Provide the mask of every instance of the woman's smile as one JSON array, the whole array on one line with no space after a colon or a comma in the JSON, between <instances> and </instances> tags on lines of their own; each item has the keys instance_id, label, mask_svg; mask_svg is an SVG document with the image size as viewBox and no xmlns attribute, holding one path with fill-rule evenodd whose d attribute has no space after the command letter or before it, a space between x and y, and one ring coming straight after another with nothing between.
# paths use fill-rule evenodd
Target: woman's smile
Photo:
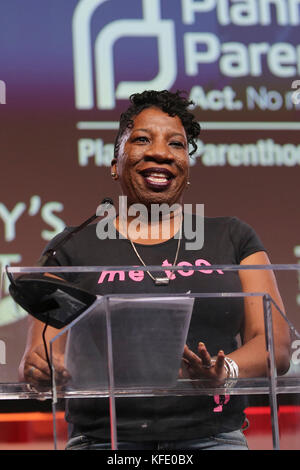
<instances>
[{"instance_id":1,"label":"woman's smile","mask_svg":"<svg viewBox=\"0 0 300 470\"><path fill-rule=\"evenodd\" d=\"M141 174L143 177L147 186L155 191L162 191L169 187L171 183L174 176L168 169L159 167L151 167L142 171Z\"/></svg>"}]
</instances>

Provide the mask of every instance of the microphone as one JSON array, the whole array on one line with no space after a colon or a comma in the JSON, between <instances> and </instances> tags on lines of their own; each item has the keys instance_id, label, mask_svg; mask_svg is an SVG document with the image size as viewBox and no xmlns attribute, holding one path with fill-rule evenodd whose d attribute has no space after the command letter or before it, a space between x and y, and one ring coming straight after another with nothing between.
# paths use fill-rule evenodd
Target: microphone
<instances>
[{"instance_id":1,"label":"microphone","mask_svg":"<svg viewBox=\"0 0 300 470\"><path fill-rule=\"evenodd\" d=\"M67 325L74 320L80 315L96 300L97 296L87 291L77 287L64 279L57 276L52 276L46 273L36 274L25 274L20 276L16 279L5 269L10 282L9 293L15 301L18 304L31 315L48 325L53 327L59 329ZM94 214L81 224L75 227L59 239L53 247L48 249L41 257L38 262L38 266L44 266L49 259L55 256L58 250L73 236L96 219L100 215ZM113 204L112 198L104 198L101 203L103 211L107 211Z\"/></svg>"}]
</instances>

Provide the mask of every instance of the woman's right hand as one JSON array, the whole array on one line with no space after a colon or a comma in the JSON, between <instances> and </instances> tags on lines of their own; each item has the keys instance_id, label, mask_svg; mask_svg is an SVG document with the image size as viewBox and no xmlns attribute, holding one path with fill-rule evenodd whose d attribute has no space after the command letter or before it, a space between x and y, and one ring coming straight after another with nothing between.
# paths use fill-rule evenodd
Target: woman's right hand
<instances>
[{"instance_id":1,"label":"woman's right hand","mask_svg":"<svg viewBox=\"0 0 300 470\"><path fill-rule=\"evenodd\" d=\"M39 344L33 348L28 350L24 355L19 368L19 372L20 380L30 384L39 391L47 391L51 386L51 376L46 356L45 349L43 344ZM53 354L53 363L55 371L55 377L56 385L61 388L67 384L71 377L64 365L64 358L63 354Z\"/></svg>"}]
</instances>

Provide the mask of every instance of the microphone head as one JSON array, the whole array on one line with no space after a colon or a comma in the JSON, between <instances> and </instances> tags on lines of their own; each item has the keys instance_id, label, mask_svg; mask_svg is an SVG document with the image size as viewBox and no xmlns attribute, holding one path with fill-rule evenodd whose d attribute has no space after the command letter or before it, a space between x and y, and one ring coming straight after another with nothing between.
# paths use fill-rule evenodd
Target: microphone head
<instances>
[{"instance_id":1,"label":"microphone head","mask_svg":"<svg viewBox=\"0 0 300 470\"><path fill-rule=\"evenodd\" d=\"M103 199L100 205L114 205L114 203L112 199L108 197L107 197Z\"/></svg>"}]
</instances>

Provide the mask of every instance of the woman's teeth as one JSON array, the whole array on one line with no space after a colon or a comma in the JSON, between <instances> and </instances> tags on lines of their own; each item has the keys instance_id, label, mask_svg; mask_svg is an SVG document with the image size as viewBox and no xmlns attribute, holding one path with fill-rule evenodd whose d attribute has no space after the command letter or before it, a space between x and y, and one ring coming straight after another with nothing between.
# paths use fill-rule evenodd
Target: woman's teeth
<instances>
[{"instance_id":1,"label":"woman's teeth","mask_svg":"<svg viewBox=\"0 0 300 470\"><path fill-rule=\"evenodd\" d=\"M165 183L169 180L167 178L164 174L158 173L152 173L147 175L147 179L152 182L157 183Z\"/></svg>"}]
</instances>

